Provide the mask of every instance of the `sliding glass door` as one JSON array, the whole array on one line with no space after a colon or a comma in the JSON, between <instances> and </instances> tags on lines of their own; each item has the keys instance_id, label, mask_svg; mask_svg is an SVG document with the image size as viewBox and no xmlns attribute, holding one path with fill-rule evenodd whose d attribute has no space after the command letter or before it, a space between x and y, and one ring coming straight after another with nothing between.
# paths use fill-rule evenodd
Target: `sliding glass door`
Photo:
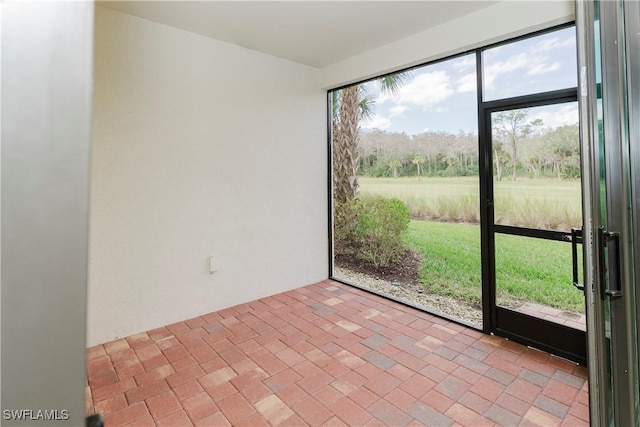
<instances>
[{"instance_id":1,"label":"sliding glass door","mask_svg":"<svg viewBox=\"0 0 640 427\"><path fill-rule=\"evenodd\" d=\"M589 345L589 372L591 421L595 425L633 426L639 423L637 300L636 293L638 282L638 211L640 203L638 188L640 130L638 120L640 98L639 94L640 48L638 37L640 30L640 7L638 2L607 1L599 2L588 1L577 3L577 15L580 46L579 57L581 81L580 85L584 182L584 197L585 287L587 302L587 325Z\"/></svg>"}]
</instances>

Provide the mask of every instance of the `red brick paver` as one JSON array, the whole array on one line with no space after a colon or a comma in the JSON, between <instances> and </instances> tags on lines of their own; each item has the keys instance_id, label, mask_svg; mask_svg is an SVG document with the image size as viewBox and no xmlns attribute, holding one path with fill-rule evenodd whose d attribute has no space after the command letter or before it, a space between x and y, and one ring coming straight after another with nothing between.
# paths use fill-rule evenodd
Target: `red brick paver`
<instances>
[{"instance_id":1,"label":"red brick paver","mask_svg":"<svg viewBox=\"0 0 640 427\"><path fill-rule=\"evenodd\" d=\"M191 426L327 425L331 426L430 425L490 426L495 425L552 425L589 426L586 369L539 351L468 328L345 285L329 280L117 340L87 349L87 410L103 413L106 427L130 425Z\"/></svg>"}]
</instances>

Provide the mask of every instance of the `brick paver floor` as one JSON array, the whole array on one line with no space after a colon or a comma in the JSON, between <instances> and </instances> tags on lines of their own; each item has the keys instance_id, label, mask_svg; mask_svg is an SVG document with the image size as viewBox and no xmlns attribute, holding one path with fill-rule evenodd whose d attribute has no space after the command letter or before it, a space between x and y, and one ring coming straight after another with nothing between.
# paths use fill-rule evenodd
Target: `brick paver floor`
<instances>
[{"instance_id":1,"label":"brick paver floor","mask_svg":"<svg viewBox=\"0 0 640 427\"><path fill-rule=\"evenodd\" d=\"M449 426L524 426L588 426L588 389L585 369L563 359L493 336L487 336L477 331L336 282L329 280L89 348L87 352L87 412L104 414L106 427L129 425L142 426L222 426L303 425L352 426L376 425Z\"/></svg>"}]
</instances>

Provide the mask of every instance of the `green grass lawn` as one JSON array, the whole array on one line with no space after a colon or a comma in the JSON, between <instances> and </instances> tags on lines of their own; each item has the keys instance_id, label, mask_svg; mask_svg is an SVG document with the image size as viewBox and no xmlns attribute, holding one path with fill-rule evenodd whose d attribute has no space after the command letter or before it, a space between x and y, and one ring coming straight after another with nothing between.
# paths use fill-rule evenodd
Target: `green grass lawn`
<instances>
[{"instance_id":1,"label":"green grass lawn","mask_svg":"<svg viewBox=\"0 0 640 427\"><path fill-rule=\"evenodd\" d=\"M496 250L496 282L498 302L508 306L510 298L516 301L529 301L565 310L584 313L584 295L572 285L572 265L571 244L567 242L552 241L518 236L495 234ZM579 266L583 260L579 258Z\"/></svg>"},{"instance_id":2,"label":"green grass lawn","mask_svg":"<svg viewBox=\"0 0 640 427\"><path fill-rule=\"evenodd\" d=\"M505 235L496 235L496 275L498 300L499 304L514 307L528 301L576 312L584 312L584 301L582 293L572 287L571 270L571 247L569 243ZM428 290L439 294L451 296L469 302L480 304L481 294L480 230L478 225L411 220L407 237L408 243L422 253L424 259L421 275L422 282Z\"/></svg>"},{"instance_id":3,"label":"green grass lawn","mask_svg":"<svg viewBox=\"0 0 640 427\"><path fill-rule=\"evenodd\" d=\"M450 296L470 302L480 304L481 298L481 268L480 245L480 229L478 225L433 222L412 220L409 225L407 240L409 245L417 249L423 256L423 264L421 272L422 282L429 291Z\"/></svg>"}]
</instances>

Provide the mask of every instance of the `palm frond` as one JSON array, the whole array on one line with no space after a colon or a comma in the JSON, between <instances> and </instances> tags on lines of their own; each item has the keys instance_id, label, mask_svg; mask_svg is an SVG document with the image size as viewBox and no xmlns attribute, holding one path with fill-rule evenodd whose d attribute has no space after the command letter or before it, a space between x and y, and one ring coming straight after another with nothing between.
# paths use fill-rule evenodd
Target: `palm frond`
<instances>
[{"instance_id":1,"label":"palm frond","mask_svg":"<svg viewBox=\"0 0 640 427\"><path fill-rule=\"evenodd\" d=\"M360 115L361 119L365 120L369 120L374 116L375 106L375 98L370 94L368 94L363 91L360 96L359 103Z\"/></svg>"},{"instance_id":2,"label":"palm frond","mask_svg":"<svg viewBox=\"0 0 640 427\"><path fill-rule=\"evenodd\" d=\"M404 71L396 73L389 74L378 79L380 89L381 93L395 94L405 83L411 76L411 71Z\"/></svg>"}]
</instances>

